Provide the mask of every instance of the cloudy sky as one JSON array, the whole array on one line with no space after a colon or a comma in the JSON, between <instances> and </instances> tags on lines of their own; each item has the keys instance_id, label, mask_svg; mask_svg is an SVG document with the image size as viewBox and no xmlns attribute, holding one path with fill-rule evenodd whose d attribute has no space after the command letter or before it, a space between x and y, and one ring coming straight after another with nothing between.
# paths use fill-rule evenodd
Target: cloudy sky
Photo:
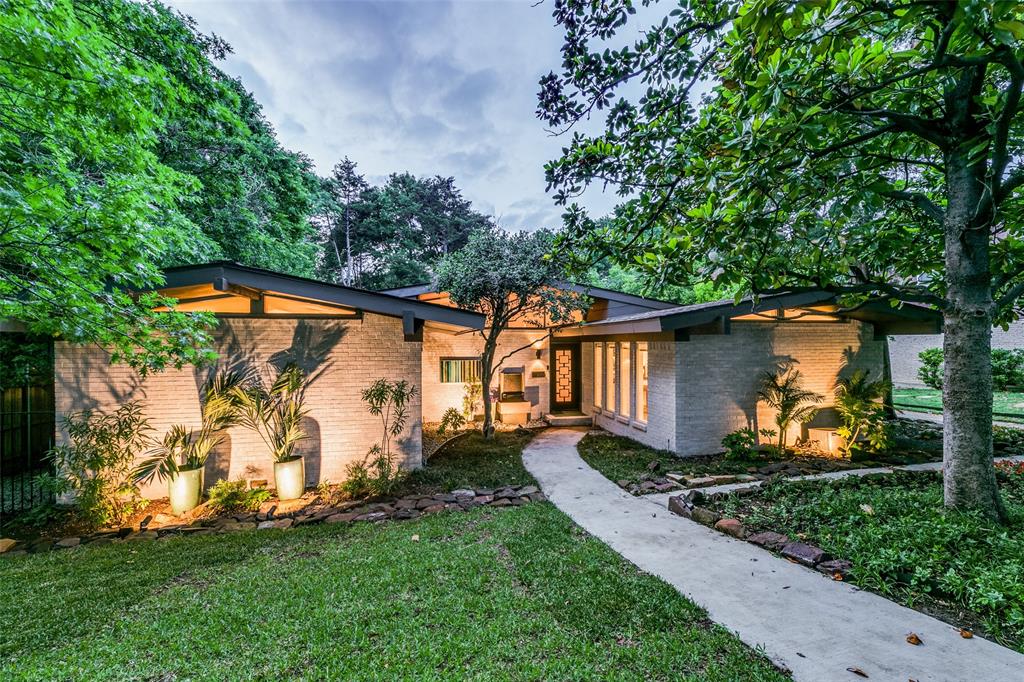
<instances>
[{"instance_id":1,"label":"cloudy sky","mask_svg":"<svg viewBox=\"0 0 1024 682\"><path fill-rule=\"evenodd\" d=\"M441 0L398 1L172 0L172 5L195 18L203 31L217 33L235 49L222 68L239 78L255 94L285 147L307 153L324 176L341 157L350 156L371 182L379 182L391 172L407 170L418 175L452 175L477 210L497 216L504 227L529 229L560 224L560 210L545 192L543 163L558 156L562 141L549 135L535 113L539 76L560 65L561 34L551 18L552 0L532 8L532 1ZM596 214L607 212L615 203L614 196L593 189L582 202Z\"/></svg>"}]
</instances>

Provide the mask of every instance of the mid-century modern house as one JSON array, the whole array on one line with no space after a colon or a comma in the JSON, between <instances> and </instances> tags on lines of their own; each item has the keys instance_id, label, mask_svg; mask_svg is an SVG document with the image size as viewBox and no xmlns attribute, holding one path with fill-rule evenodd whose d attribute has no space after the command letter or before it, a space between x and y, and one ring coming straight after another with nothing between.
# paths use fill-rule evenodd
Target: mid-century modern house
<instances>
[{"instance_id":1,"label":"mid-century modern house","mask_svg":"<svg viewBox=\"0 0 1024 682\"><path fill-rule=\"evenodd\" d=\"M516 423L532 419L589 423L682 456L715 453L723 436L737 429L771 427L773 415L756 398L761 373L788 363L802 372L806 387L830 397L840 373L863 367L877 376L887 375L887 335L935 333L938 322L935 312L916 306L867 305L852 311L839 310L830 295L818 292L777 295L737 304L731 301L684 306L596 288L565 285L589 296L591 304L576 324L553 329L525 326L504 331L497 357L506 356L491 387L500 419ZM270 377L276 368L296 362L310 377L305 428L309 436L301 445L308 483L343 480L347 463L362 457L379 438L380 424L361 403L361 391L376 379L405 380L419 388L405 431L397 440L406 468L422 465L421 424L438 421L449 406L461 410L467 385L478 379L484 316L452 306L447 295L424 286L374 293L225 262L168 269L162 293L177 299L179 311L212 311L220 321L214 332L219 369L251 369ZM129 399L141 401L157 436L175 424L200 425L199 389L214 368L184 368L141 377L129 367L110 363L109 355L99 347L55 343L56 417L86 409L112 410ZM207 466L207 485L220 478L272 479L270 458L256 434L234 426ZM163 497L165 489L157 484L143 493Z\"/></svg>"}]
</instances>

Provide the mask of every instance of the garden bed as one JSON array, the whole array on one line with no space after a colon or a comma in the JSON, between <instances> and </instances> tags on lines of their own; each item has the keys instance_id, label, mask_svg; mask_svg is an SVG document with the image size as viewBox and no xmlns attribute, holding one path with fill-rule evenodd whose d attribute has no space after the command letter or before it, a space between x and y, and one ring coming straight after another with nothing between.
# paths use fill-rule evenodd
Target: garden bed
<instances>
[{"instance_id":1,"label":"garden bed","mask_svg":"<svg viewBox=\"0 0 1024 682\"><path fill-rule=\"evenodd\" d=\"M18 540L18 544L7 548L7 553L68 548L95 542L104 543L152 539L173 534L217 533L260 528L283 528L309 524L359 521L406 520L425 514L448 510L465 511L481 505L514 506L544 499L533 478L522 465L521 450L534 434L526 430L496 433L493 439L487 440L478 432L467 433L435 456L422 468L409 473L387 497L355 500L346 499L338 486L325 485L307 491L302 498L281 502L271 497L256 509L216 512L208 501L182 516L172 516L167 500L155 500L121 527L95 530L82 525L72 511L56 509L44 516L42 523L34 523L32 515L5 527L5 536Z\"/></svg>"},{"instance_id":2,"label":"garden bed","mask_svg":"<svg viewBox=\"0 0 1024 682\"><path fill-rule=\"evenodd\" d=\"M672 510L740 538L751 541L838 579L842 579L949 622L969 635L972 631L1024 652L1024 464L999 465L998 478L1011 521L1003 527L975 515L944 510L941 473L905 472L848 477L834 481L773 482L756 489L704 496L697 493L671 500Z\"/></svg>"}]
</instances>

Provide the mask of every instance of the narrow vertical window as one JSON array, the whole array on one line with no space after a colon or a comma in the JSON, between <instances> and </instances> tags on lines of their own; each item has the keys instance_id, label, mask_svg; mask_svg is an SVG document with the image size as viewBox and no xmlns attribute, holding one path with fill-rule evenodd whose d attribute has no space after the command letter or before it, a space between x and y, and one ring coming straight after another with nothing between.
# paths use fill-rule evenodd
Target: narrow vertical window
<instances>
[{"instance_id":1,"label":"narrow vertical window","mask_svg":"<svg viewBox=\"0 0 1024 682\"><path fill-rule=\"evenodd\" d=\"M618 407L616 391L617 380L616 343L610 342L605 344L605 369L606 373L605 394L605 401L604 406L606 410L613 413L617 411Z\"/></svg>"},{"instance_id":2,"label":"narrow vertical window","mask_svg":"<svg viewBox=\"0 0 1024 682\"><path fill-rule=\"evenodd\" d=\"M599 343L594 343L594 367L593 371L594 391L594 397L593 401L595 409L603 407L603 348L603 344Z\"/></svg>"},{"instance_id":3,"label":"narrow vertical window","mask_svg":"<svg viewBox=\"0 0 1024 682\"><path fill-rule=\"evenodd\" d=\"M627 342L620 342L619 347L620 368L619 373L619 415L629 418L631 415L631 407L632 397L631 384L633 377L631 370L631 344Z\"/></svg>"},{"instance_id":4,"label":"narrow vertical window","mask_svg":"<svg viewBox=\"0 0 1024 682\"><path fill-rule=\"evenodd\" d=\"M648 419L648 346L646 342L638 342L637 346L636 369L636 384L637 420L646 423Z\"/></svg>"}]
</instances>

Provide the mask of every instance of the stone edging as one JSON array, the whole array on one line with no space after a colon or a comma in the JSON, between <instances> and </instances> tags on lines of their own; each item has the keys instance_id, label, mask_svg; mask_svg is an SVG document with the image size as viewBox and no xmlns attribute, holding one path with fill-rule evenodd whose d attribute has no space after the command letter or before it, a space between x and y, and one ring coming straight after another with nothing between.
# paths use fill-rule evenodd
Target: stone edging
<instances>
[{"instance_id":1,"label":"stone edging","mask_svg":"<svg viewBox=\"0 0 1024 682\"><path fill-rule=\"evenodd\" d=\"M0 540L0 553L7 556L74 548L80 546L163 539L181 535L205 535L250 530L285 529L306 525L414 519L424 515L447 511L467 511L480 506L499 507L517 507L533 502L546 501L546 496L533 484L524 486L509 486L493 489L460 489L436 495L412 495L390 501L369 503L356 501L302 508L294 512L275 514L276 506L272 506L267 512L248 512L203 519L191 523L172 524L152 528L149 517L136 527L103 530L87 535L20 543L6 539Z\"/></svg>"}]
</instances>

